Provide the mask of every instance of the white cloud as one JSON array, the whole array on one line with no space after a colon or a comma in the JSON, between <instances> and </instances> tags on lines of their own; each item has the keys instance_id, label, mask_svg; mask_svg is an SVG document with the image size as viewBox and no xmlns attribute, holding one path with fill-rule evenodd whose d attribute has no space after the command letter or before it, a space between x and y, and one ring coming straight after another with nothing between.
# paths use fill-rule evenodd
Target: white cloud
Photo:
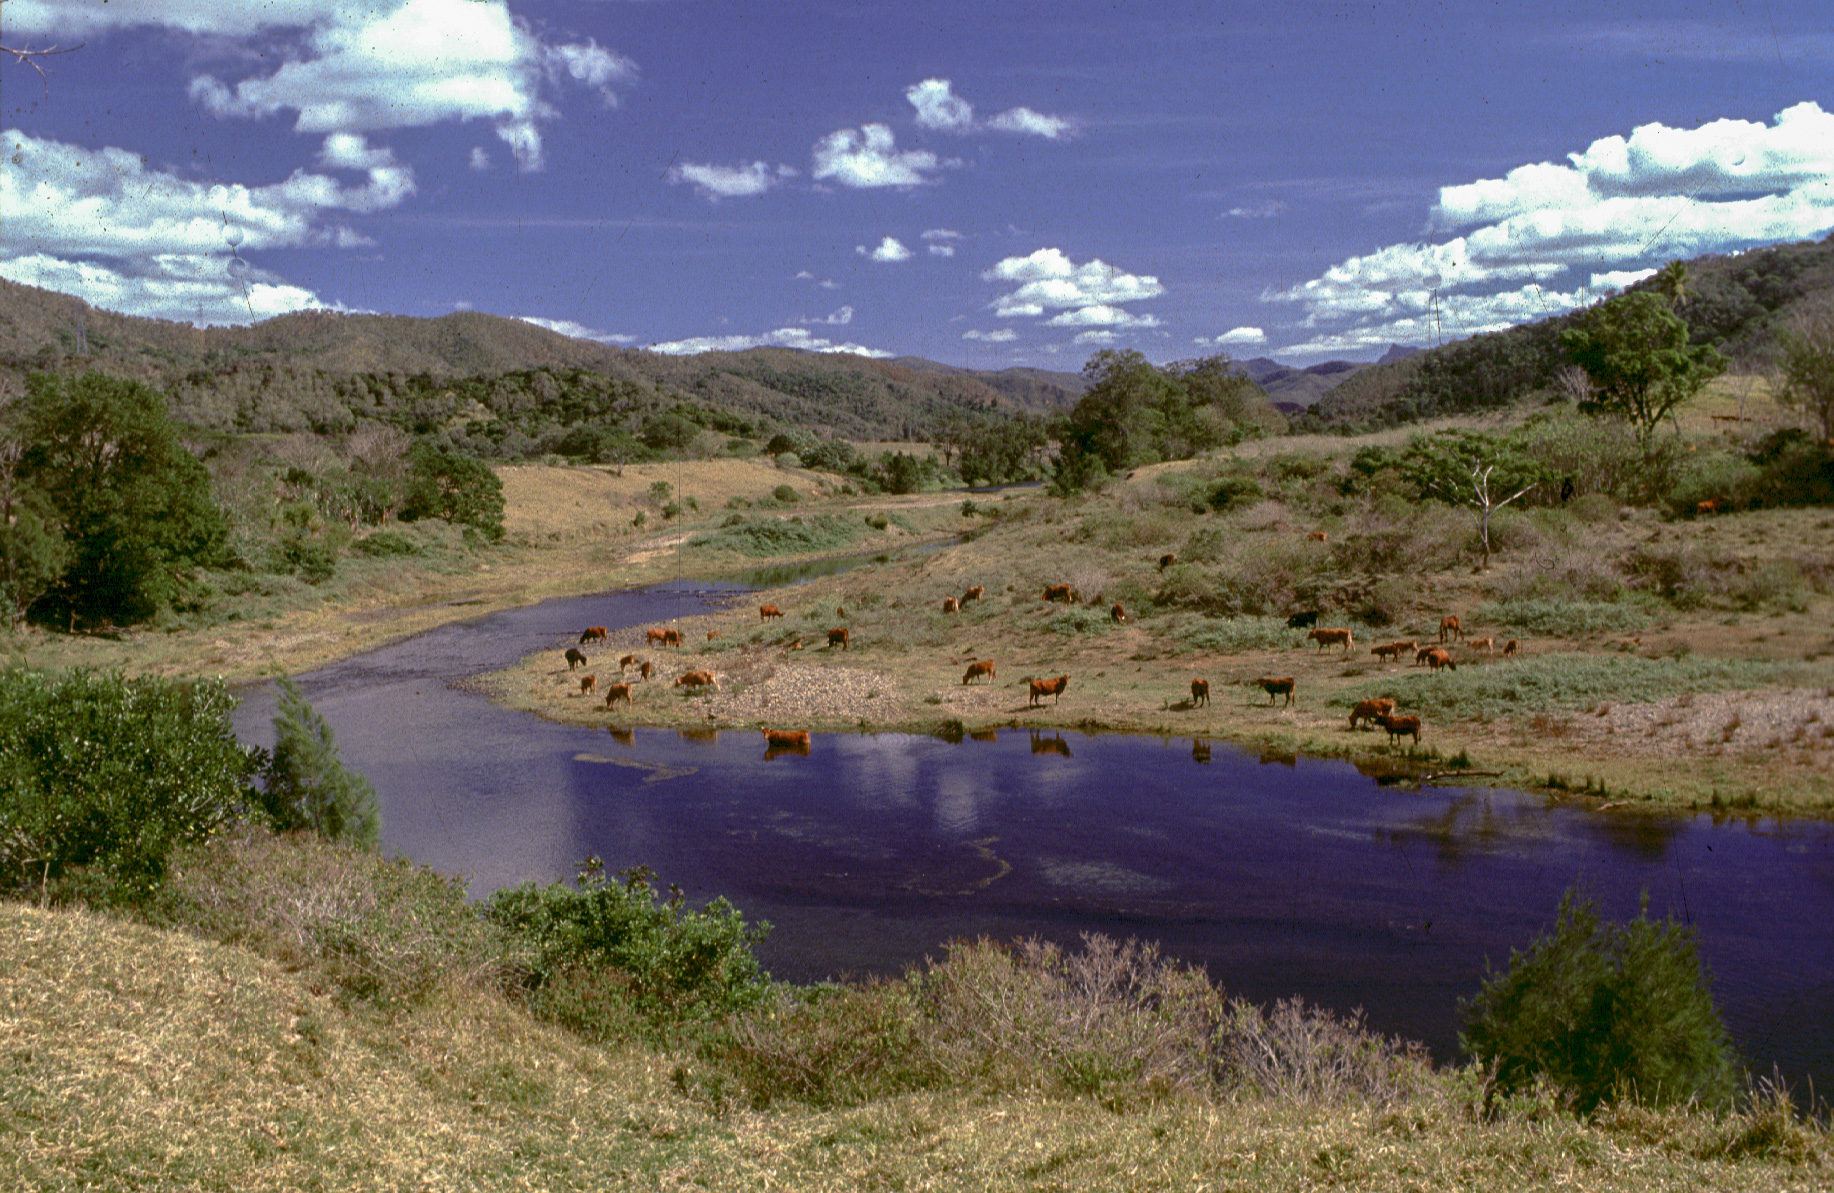
<instances>
[{"instance_id":1,"label":"white cloud","mask_svg":"<svg viewBox=\"0 0 1834 1193\"><path fill-rule=\"evenodd\" d=\"M1018 339L1018 333L1009 327L990 331L970 330L962 334L962 339L992 343L1005 343L1012 342Z\"/></svg>"},{"instance_id":2,"label":"white cloud","mask_svg":"<svg viewBox=\"0 0 1834 1193\"><path fill-rule=\"evenodd\" d=\"M910 259L912 252L897 239L888 235L884 237L877 247L869 250L864 245L856 246L856 253L867 257L874 262L887 263L900 262Z\"/></svg>"},{"instance_id":3,"label":"white cloud","mask_svg":"<svg viewBox=\"0 0 1834 1193\"><path fill-rule=\"evenodd\" d=\"M826 353L846 353L873 358L891 358L894 353L851 343L837 343L814 335L800 327L788 327L757 335L738 335L698 337L649 345L652 351L672 355L689 355L707 352L736 352L758 347L776 346Z\"/></svg>"},{"instance_id":4,"label":"white cloud","mask_svg":"<svg viewBox=\"0 0 1834 1193\"><path fill-rule=\"evenodd\" d=\"M925 241L952 241L961 239L963 234L957 231L941 228L931 228L921 233L920 238Z\"/></svg>"},{"instance_id":5,"label":"white cloud","mask_svg":"<svg viewBox=\"0 0 1834 1193\"><path fill-rule=\"evenodd\" d=\"M814 318L805 318L800 321L805 324L817 324L843 326L851 322L855 312L853 307L849 305L843 305L826 317Z\"/></svg>"},{"instance_id":6,"label":"white cloud","mask_svg":"<svg viewBox=\"0 0 1834 1193\"><path fill-rule=\"evenodd\" d=\"M745 166L731 167L686 163L673 167L667 172L670 183L690 182L704 197L716 202L722 198L758 196L766 193L788 179L797 175L797 171L785 164L772 168L760 160Z\"/></svg>"},{"instance_id":7,"label":"white cloud","mask_svg":"<svg viewBox=\"0 0 1834 1193\"><path fill-rule=\"evenodd\" d=\"M1095 258L1079 267L1057 248L1044 248L1024 257L1007 257L981 275L986 281L1016 281L1022 284L995 301L994 312L1003 317L1037 317L1048 309L1073 310L1116 307L1120 304L1154 298L1165 292L1157 277L1128 275Z\"/></svg>"},{"instance_id":8,"label":"white cloud","mask_svg":"<svg viewBox=\"0 0 1834 1193\"><path fill-rule=\"evenodd\" d=\"M1209 347L1214 346L1222 347L1241 345L1258 345L1266 343L1268 338L1263 328L1242 326L1230 330L1214 337L1198 337L1193 341L1196 345Z\"/></svg>"},{"instance_id":9,"label":"white cloud","mask_svg":"<svg viewBox=\"0 0 1834 1193\"><path fill-rule=\"evenodd\" d=\"M488 170L491 164L489 154L481 147L473 147L470 152L469 163L469 168L474 171L481 172Z\"/></svg>"},{"instance_id":10,"label":"white cloud","mask_svg":"<svg viewBox=\"0 0 1834 1193\"><path fill-rule=\"evenodd\" d=\"M841 288L840 284L830 279L818 279L811 271L803 270L794 275L796 280L807 280L815 283L818 287L829 290L837 290Z\"/></svg>"},{"instance_id":11,"label":"white cloud","mask_svg":"<svg viewBox=\"0 0 1834 1193\"><path fill-rule=\"evenodd\" d=\"M907 89L905 95L916 111L916 123L922 127L951 132L969 132L973 126L973 109L970 103L952 94L950 79L930 78Z\"/></svg>"},{"instance_id":12,"label":"white cloud","mask_svg":"<svg viewBox=\"0 0 1834 1193\"><path fill-rule=\"evenodd\" d=\"M1159 319L1150 315L1134 315L1120 308L1105 304L1097 304L1062 312L1047 321L1047 326L1061 326L1154 327L1159 326Z\"/></svg>"},{"instance_id":13,"label":"white cloud","mask_svg":"<svg viewBox=\"0 0 1834 1193\"><path fill-rule=\"evenodd\" d=\"M1230 208L1224 213L1227 217L1238 218L1271 218L1279 215L1285 211L1287 205L1281 200L1267 200L1258 203Z\"/></svg>"},{"instance_id":14,"label":"white cloud","mask_svg":"<svg viewBox=\"0 0 1834 1193\"><path fill-rule=\"evenodd\" d=\"M1446 334L1475 334L1575 308L1668 260L1780 241L1817 238L1834 228L1834 116L1811 102L1780 111L1771 125L1721 119L1690 130L1651 124L1596 141L1561 164L1542 162L1517 167L1503 177L1443 188L1428 218L1429 231L1462 233L1438 243L1392 245L1342 262L1302 285L1266 293L1263 300L1299 303L1306 312L1302 326L1324 330L1303 347L1338 348L1418 340L1428 306L1436 297ZM1574 271L1585 271L1587 286L1564 281Z\"/></svg>"},{"instance_id":15,"label":"white cloud","mask_svg":"<svg viewBox=\"0 0 1834 1193\"><path fill-rule=\"evenodd\" d=\"M929 255L938 257L951 258L955 255L956 249L955 241L961 239L961 233L947 229L936 228L924 231L920 238L928 243L926 247Z\"/></svg>"},{"instance_id":16,"label":"white cloud","mask_svg":"<svg viewBox=\"0 0 1834 1193\"><path fill-rule=\"evenodd\" d=\"M606 344L628 344L636 342L636 337L610 333L594 329L572 320L545 318L525 315L517 317L523 321L568 337Z\"/></svg>"},{"instance_id":17,"label":"white cloud","mask_svg":"<svg viewBox=\"0 0 1834 1193\"><path fill-rule=\"evenodd\" d=\"M1074 124L1068 119L1039 113L1027 107L1020 106L998 114L987 122L988 127L1001 131L1020 134L1040 136L1054 140L1068 138L1074 130Z\"/></svg>"},{"instance_id":18,"label":"white cloud","mask_svg":"<svg viewBox=\"0 0 1834 1193\"><path fill-rule=\"evenodd\" d=\"M927 246L928 255L939 257L952 258L955 254L955 246L948 244L933 244Z\"/></svg>"},{"instance_id":19,"label":"white cloud","mask_svg":"<svg viewBox=\"0 0 1834 1193\"><path fill-rule=\"evenodd\" d=\"M6 257L0 264L0 275L9 281L78 296L98 308L130 315L207 324L245 324L300 310L331 308L310 291L281 281L259 270L239 277L226 271L228 257L199 254L160 254L126 263L66 259L35 253Z\"/></svg>"},{"instance_id":20,"label":"white cloud","mask_svg":"<svg viewBox=\"0 0 1834 1193\"><path fill-rule=\"evenodd\" d=\"M813 177L818 181L831 179L849 188L914 187L928 182L926 175L940 169L936 155L926 151L897 151L892 130L884 124L870 123L859 129L842 129L830 134L817 143L813 150Z\"/></svg>"},{"instance_id":21,"label":"white cloud","mask_svg":"<svg viewBox=\"0 0 1834 1193\"><path fill-rule=\"evenodd\" d=\"M297 113L294 128L301 133L366 132L478 119L487 121L528 170L543 165L539 123L559 114L547 96L565 81L597 90L608 104L615 103L614 85L635 81L633 62L593 42L547 45L512 16L503 0L406 0L358 5L329 0L296 2L269 5L214 5L210 7L258 9L263 21L246 13L214 22L182 16L163 3L149 4L118 24L161 24L194 32L248 36L259 31L295 38L278 56L284 61L273 73L228 83L208 73L193 78L189 92L198 105L220 117L264 118L289 108Z\"/></svg>"},{"instance_id":22,"label":"white cloud","mask_svg":"<svg viewBox=\"0 0 1834 1193\"><path fill-rule=\"evenodd\" d=\"M1073 338L1073 343L1079 345L1111 345L1118 342L1118 337L1112 332L1103 330L1081 332Z\"/></svg>"}]
</instances>

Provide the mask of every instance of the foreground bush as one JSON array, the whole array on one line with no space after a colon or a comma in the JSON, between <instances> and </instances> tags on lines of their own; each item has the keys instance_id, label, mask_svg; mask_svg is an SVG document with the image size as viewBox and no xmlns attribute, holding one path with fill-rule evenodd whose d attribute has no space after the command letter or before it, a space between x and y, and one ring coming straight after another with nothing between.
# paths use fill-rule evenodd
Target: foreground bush
<instances>
[{"instance_id":1,"label":"foreground bush","mask_svg":"<svg viewBox=\"0 0 1834 1193\"><path fill-rule=\"evenodd\" d=\"M617 1038L646 1023L659 1027L713 1017L751 1007L766 995L770 983L751 949L769 933L769 923L746 924L737 909L721 897L698 911L686 910L681 892L674 888L668 900L657 902L653 872L638 866L609 879L600 860L590 857L581 867L578 887L526 884L494 894L484 912L492 922L520 937L529 952L529 997L535 1010L591 1036Z\"/></svg>"},{"instance_id":2,"label":"foreground bush","mask_svg":"<svg viewBox=\"0 0 1834 1193\"><path fill-rule=\"evenodd\" d=\"M1636 919L1625 924L1600 921L1594 903L1571 890L1563 897L1554 929L1536 938L1526 953L1513 953L1508 971L1490 977L1479 994L1463 1006L1466 1023L1460 1044L1475 1057L1495 1064L1497 1086L1505 1095L1523 1091L1542 1078L1560 1089L1583 1114L1606 1102L1627 1099L1659 1106L1691 1101L1727 1105L1735 1092L1737 1065L1728 1034L1710 995L1710 980L1698 957L1693 929L1668 921L1653 923L1647 919L1647 897Z\"/></svg>"},{"instance_id":3,"label":"foreground bush","mask_svg":"<svg viewBox=\"0 0 1834 1193\"><path fill-rule=\"evenodd\" d=\"M239 745L226 719L236 703L220 680L175 681L75 671L56 676L20 669L0 671L0 889L40 884L102 903L133 901L160 881L175 846L203 840L248 815L259 754Z\"/></svg>"}]
</instances>

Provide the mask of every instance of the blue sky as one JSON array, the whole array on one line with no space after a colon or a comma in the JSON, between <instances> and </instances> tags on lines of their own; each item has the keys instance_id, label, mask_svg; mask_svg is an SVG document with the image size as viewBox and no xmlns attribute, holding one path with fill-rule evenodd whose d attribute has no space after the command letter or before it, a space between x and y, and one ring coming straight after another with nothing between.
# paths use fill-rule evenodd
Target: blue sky
<instances>
[{"instance_id":1,"label":"blue sky","mask_svg":"<svg viewBox=\"0 0 1834 1193\"><path fill-rule=\"evenodd\" d=\"M306 307L435 317L462 308L522 318L607 343L682 352L769 344L927 358L968 367L1077 369L1100 347L1135 348L1159 362L1205 356L1374 359L1389 343L1428 344L1571 309L1674 258L1826 235L1834 226L1834 25L1824 0L1449 4L732 2L647 0L0 0L0 45L76 52L0 66L0 275L132 314L203 323L247 322Z\"/></svg>"}]
</instances>

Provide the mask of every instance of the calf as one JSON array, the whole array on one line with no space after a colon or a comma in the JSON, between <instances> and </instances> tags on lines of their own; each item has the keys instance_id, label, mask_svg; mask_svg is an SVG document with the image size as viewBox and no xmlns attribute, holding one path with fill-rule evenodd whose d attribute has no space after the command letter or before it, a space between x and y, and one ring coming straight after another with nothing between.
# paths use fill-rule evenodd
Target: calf
<instances>
[{"instance_id":1,"label":"calf","mask_svg":"<svg viewBox=\"0 0 1834 1193\"><path fill-rule=\"evenodd\" d=\"M1320 615L1320 610L1309 610L1289 616L1286 623L1289 629L1308 628L1316 625Z\"/></svg>"},{"instance_id":2,"label":"calf","mask_svg":"<svg viewBox=\"0 0 1834 1193\"><path fill-rule=\"evenodd\" d=\"M1069 676L1065 675L1048 680L1029 680L1030 704L1034 705L1040 702L1043 695L1051 695L1055 704L1067 686Z\"/></svg>"},{"instance_id":3,"label":"calf","mask_svg":"<svg viewBox=\"0 0 1834 1193\"><path fill-rule=\"evenodd\" d=\"M1044 589L1042 599L1047 602L1055 601L1065 603L1074 603L1074 592L1070 584L1062 584L1050 586Z\"/></svg>"},{"instance_id":4,"label":"calf","mask_svg":"<svg viewBox=\"0 0 1834 1193\"><path fill-rule=\"evenodd\" d=\"M1163 571L1170 567L1175 565L1178 561L1178 556L1174 553L1167 553L1160 557L1158 565L1159 570Z\"/></svg>"},{"instance_id":5,"label":"calf","mask_svg":"<svg viewBox=\"0 0 1834 1193\"><path fill-rule=\"evenodd\" d=\"M1324 543L1328 540L1327 532L1323 531L1315 531L1308 534L1308 540Z\"/></svg>"},{"instance_id":6,"label":"calf","mask_svg":"<svg viewBox=\"0 0 1834 1193\"><path fill-rule=\"evenodd\" d=\"M850 634L848 629L844 627L829 629L827 637L829 648L839 645L844 651L849 649Z\"/></svg>"},{"instance_id":7,"label":"calf","mask_svg":"<svg viewBox=\"0 0 1834 1193\"><path fill-rule=\"evenodd\" d=\"M1427 654L1426 661L1431 669L1436 671L1442 667L1456 672L1456 664L1449 652L1443 648L1430 648Z\"/></svg>"},{"instance_id":8,"label":"calf","mask_svg":"<svg viewBox=\"0 0 1834 1193\"><path fill-rule=\"evenodd\" d=\"M1719 510L1720 504L1719 499L1715 498L1698 502L1696 508L1696 516L1716 514Z\"/></svg>"},{"instance_id":9,"label":"calf","mask_svg":"<svg viewBox=\"0 0 1834 1193\"><path fill-rule=\"evenodd\" d=\"M567 648L565 656L570 672L578 666L584 665L589 661L584 653L576 648Z\"/></svg>"},{"instance_id":10,"label":"calf","mask_svg":"<svg viewBox=\"0 0 1834 1193\"><path fill-rule=\"evenodd\" d=\"M1454 638L1462 640L1464 635L1460 621L1457 615L1447 615L1442 618L1439 630L1439 639L1442 643Z\"/></svg>"},{"instance_id":11,"label":"calf","mask_svg":"<svg viewBox=\"0 0 1834 1193\"><path fill-rule=\"evenodd\" d=\"M596 676L591 673L580 678L579 683L581 696L594 693L596 685Z\"/></svg>"},{"instance_id":12,"label":"calf","mask_svg":"<svg viewBox=\"0 0 1834 1193\"><path fill-rule=\"evenodd\" d=\"M709 630L707 633L707 640L712 641L716 639L720 636L719 631L715 630Z\"/></svg>"},{"instance_id":13,"label":"calf","mask_svg":"<svg viewBox=\"0 0 1834 1193\"><path fill-rule=\"evenodd\" d=\"M1486 637L1481 639L1467 641L1466 646L1470 649L1490 654L1495 648L1495 637Z\"/></svg>"},{"instance_id":14,"label":"calf","mask_svg":"<svg viewBox=\"0 0 1834 1193\"><path fill-rule=\"evenodd\" d=\"M583 631L578 639L582 645L590 641L605 641L607 634L607 627L590 627Z\"/></svg>"},{"instance_id":15,"label":"calf","mask_svg":"<svg viewBox=\"0 0 1834 1193\"><path fill-rule=\"evenodd\" d=\"M1518 640L1511 638L1506 641L1502 652L1506 656L1515 655L1518 651L1519 647Z\"/></svg>"},{"instance_id":16,"label":"calf","mask_svg":"<svg viewBox=\"0 0 1834 1193\"><path fill-rule=\"evenodd\" d=\"M781 618L785 615L778 607L773 604L765 604L760 606L760 613L761 621L773 618Z\"/></svg>"},{"instance_id":17,"label":"calf","mask_svg":"<svg viewBox=\"0 0 1834 1193\"><path fill-rule=\"evenodd\" d=\"M1209 682L1204 679L1192 679L1190 686L1192 707L1209 704Z\"/></svg>"},{"instance_id":18,"label":"calf","mask_svg":"<svg viewBox=\"0 0 1834 1193\"><path fill-rule=\"evenodd\" d=\"M960 609L960 603L958 598L950 597L945 599L942 605L942 612L946 614L958 613Z\"/></svg>"},{"instance_id":19,"label":"calf","mask_svg":"<svg viewBox=\"0 0 1834 1193\"><path fill-rule=\"evenodd\" d=\"M714 674L710 671L702 670L684 672L674 682L674 686L683 686L700 687L711 686L718 690Z\"/></svg>"},{"instance_id":20,"label":"calf","mask_svg":"<svg viewBox=\"0 0 1834 1193\"><path fill-rule=\"evenodd\" d=\"M638 665L639 673L643 681L647 682L651 675L653 667L651 662L647 660L643 660Z\"/></svg>"},{"instance_id":21,"label":"calf","mask_svg":"<svg viewBox=\"0 0 1834 1193\"><path fill-rule=\"evenodd\" d=\"M960 598L960 603L965 605L969 601L981 599L984 594L984 585L976 585L966 590Z\"/></svg>"},{"instance_id":22,"label":"calf","mask_svg":"<svg viewBox=\"0 0 1834 1193\"><path fill-rule=\"evenodd\" d=\"M1342 645L1346 655L1353 643L1352 631L1348 628L1320 628L1311 630L1308 634L1308 638L1317 642L1320 652L1326 644Z\"/></svg>"},{"instance_id":23,"label":"calf","mask_svg":"<svg viewBox=\"0 0 1834 1193\"><path fill-rule=\"evenodd\" d=\"M1417 643L1409 641L1407 642L1395 642L1373 648L1371 653L1391 661L1397 660L1401 655L1416 650Z\"/></svg>"},{"instance_id":24,"label":"calf","mask_svg":"<svg viewBox=\"0 0 1834 1193\"><path fill-rule=\"evenodd\" d=\"M1123 623L1128 619L1123 605L1117 602L1112 606L1110 611L1111 621L1116 624Z\"/></svg>"},{"instance_id":25,"label":"calf","mask_svg":"<svg viewBox=\"0 0 1834 1193\"><path fill-rule=\"evenodd\" d=\"M995 676L995 664L993 660L983 660L970 663L962 679L964 685L969 684L975 677L984 676L991 681Z\"/></svg>"},{"instance_id":26,"label":"calf","mask_svg":"<svg viewBox=\"0 0 1834 1193\"><path fill-rule=\"evenodd\" d=\"M627 654L619 659L620 674L626 669L636 665L638 661L634 654Z\"/></svg>"},{"instance_id":27,"label":"calf","mask_svg":"<svg viewBox=\"0 0 1834 1193\"><path fill-rule=\"evenodd\" d=\"M615 683L607 685L605 703L607 708L611 707L616 701L621 700L634 705L631 685L627 683Z\"/></svg>"},{"instance_id":28,"label":"calf","mask_svg":"<svg viewBox=\"0 0 1834 1193\"><path fill-rule=\"evenodd\" d=\"M1366 724L1379 716L1391 714L1395 707L1395 701L1390 698L1375 698L1360 701L1356 704L1349 715L1349 727L1353 730L1357 728L1358 721L1362 720Z\"/></svg>"},{"instance_id":29,"label":"calf","mask_svg":"<svg viewBox=\"0 0 1834 1193\"><path fill-rule=\"evenodd\" d=\"M1414 666L1422 665L1426 663L1431 655L1440 650L1441 648L1431 645L1418 648L1415 654Z\"/></svg>"},{"instance_id":30,"label":"calf","mask_svg":"<svg viewBox=\"0 0 1834 1193\"><path fill-rule=\"evenodd\" d=\"M1290 706L1294 699L1295 679L1291 677L1283 678L1263 677L1257 680L1258 684L1270 695L1270 707L1276 698L1282 695L1286 698L1283 707Z\"/></svg>"},{"instance_id":31,"label":"calf","mask_svg":"<svg viewBox=\"0 0 1834 1193\"><path fill-rule=\"evenodd\" d=\"M1401 736L1411 736L1416 746L1420 743L1421 719L1416 716L1400 716L1384 714L1376 716L1375 720L1388 732L1391 745L1396 744Z\"/></svg>"},{"instance_id":32,"label":"calf","mask_svg":"<svg viewBox=\"0 0 1834 1193\"><path fill-rule=\"evenodd\" d=\"M841 606L837 606L835 610L836 619L846 620L848 616L846 609Z\"/></svg>"}]
</instances>

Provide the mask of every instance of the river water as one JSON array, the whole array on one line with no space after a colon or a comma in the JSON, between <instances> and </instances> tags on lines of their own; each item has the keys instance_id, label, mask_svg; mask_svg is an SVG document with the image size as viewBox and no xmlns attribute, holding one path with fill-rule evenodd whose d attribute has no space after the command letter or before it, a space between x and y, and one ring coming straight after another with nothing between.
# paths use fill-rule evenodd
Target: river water
<instances>
[{"instance_id":1,"label":"river water","mask_svg":"<svg viewBox=\"0 0 1834 1193\"><path fill-rule=\"evenodd\" d=\"M589 853L616 869L643 863L698 903L719 894L774 929L759 952L773 976L796 981L900 971L957 937L1043 935L1071 944L1088 931L1158 940L1167 954L1203 966L1227 991L1264 1001L1295 994L1342 1011L1363 1007L1373 1027L1426 1042L1440 1060L1456 1055L1457 1003L1551 922L1563 890L1580 879L1606 916L1631 917L1646 892L1651 912L1693 925L1730 1030L1752 1069L1834 1090L1834 829L1826 823L1631 817L1582 812L1508 790L1383 786L1339 760L1261 759L1218 743L1012 729L955 743L912 734L817 735L810 752L768 758L756 730L697 734L557 725L499 708L451 683L540 649L570 646L583 625L653 625L733 599L741 591L680 585L542 603L452 626L296 678L334 730L345 762L371 779L382 798L385 850L465 879L474 897L520 882L567 879ZM236 718L244 740L271 745L272 693L251 690Z\"/></svg>"}]
</instances>

